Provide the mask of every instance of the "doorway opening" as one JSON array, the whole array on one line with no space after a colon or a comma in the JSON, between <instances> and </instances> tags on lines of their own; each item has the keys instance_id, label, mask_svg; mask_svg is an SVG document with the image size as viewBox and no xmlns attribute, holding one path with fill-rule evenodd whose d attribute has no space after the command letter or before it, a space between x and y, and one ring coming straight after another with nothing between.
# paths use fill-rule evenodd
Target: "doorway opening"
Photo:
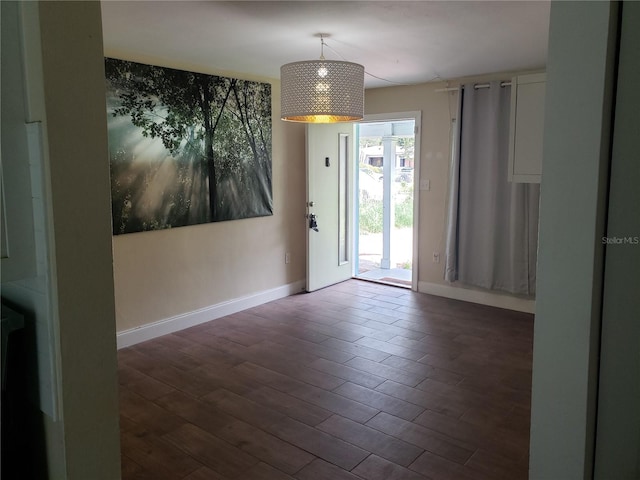
<instances>
[{"instance_id":1,"label":"doorway opening","mask_svg":"<svg viewBox=\"0 0 640 480\"><path fill-rule=\"evenodd\" d=\"M414 187L418 173L419 138L416 134L419 126L419 114L413 113L401 117L395 116L368 117L356 126L356 142L358 153L354 246L355 278L415 289L417 285L417 276L414 270L417 260L414 247L417 230L417 191Z\"/></svg>"}]
</instances>

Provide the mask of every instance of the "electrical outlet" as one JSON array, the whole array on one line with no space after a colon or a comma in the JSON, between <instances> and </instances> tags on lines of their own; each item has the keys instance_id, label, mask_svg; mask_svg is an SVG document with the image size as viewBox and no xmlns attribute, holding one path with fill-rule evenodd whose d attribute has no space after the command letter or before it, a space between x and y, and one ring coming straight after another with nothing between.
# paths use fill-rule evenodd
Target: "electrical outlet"
<instances>
[{"instance_id":1,"label":"electrical outlet","mask_svg":"<svg viewBox=\"0 0 640 480\"><path fill-rule=\"evenodd\" d=\"M290 264L290 254L291 253L287 252L285 254L285 264Z\"/></svg>"},{"instance_id":2,"label":"electrical outlet","mask_svg":"<svg viewBox=\"0 0 640 480\"><path fill-rule=\"evenodd\" d=\"M428 179L424 179L422 180L421 180L419 185L419 189L423 191L429 191L430 189L430 180Z\"/></svg>"},{"instance_id":3,"label":"electrical outlet","mask_svg":"<svg viewBox=\"0 0 640 480\"><path fill-rule=\"evenodd\" d=\"M440 253L438 252L434 252L433 255L433 263L440 263Z\"/></svg>"}]
</instances>

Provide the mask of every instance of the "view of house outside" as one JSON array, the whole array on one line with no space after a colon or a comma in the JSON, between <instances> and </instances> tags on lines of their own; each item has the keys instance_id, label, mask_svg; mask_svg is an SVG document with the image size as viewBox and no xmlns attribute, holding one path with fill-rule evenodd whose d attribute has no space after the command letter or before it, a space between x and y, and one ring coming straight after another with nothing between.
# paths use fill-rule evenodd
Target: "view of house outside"
<instances>
[{"instance_id":1,"label":"view of house outside","mask_svg":"<svg viewBox=\"0 0 640 480\"><path fill-rule=\"evenodd\" d=\"M383 216L384 212L383 197L384 188L383 157L383 137L361 137L359 148L359 274L382 268L383 246L384 239L383 230ZM413 253L413 193L414 137L396 137L395 142L395 155L391 185L391 204L393 211L390 233L390 254L389 276L393 276L393 269L411 270Z\"/></svg>"}]
</instances>

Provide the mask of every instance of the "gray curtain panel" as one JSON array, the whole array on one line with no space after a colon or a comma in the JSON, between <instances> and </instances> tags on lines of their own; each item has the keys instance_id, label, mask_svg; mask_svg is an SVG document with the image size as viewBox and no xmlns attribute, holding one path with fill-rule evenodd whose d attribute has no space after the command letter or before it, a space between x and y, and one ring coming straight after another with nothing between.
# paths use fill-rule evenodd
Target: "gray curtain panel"
<instances>
[{"instance_id":1,"label":"gray curtain panel","mask_svg":"<svg viewBox=\"0 0 640 480\"><path fill-rule=\"evenodd\" d=\"M510 98L510 86L501 87L499 82L492 82L489 88L476 89L472 84L464 86L461 98L461 114L458 118L459 130L459 146L457 154L452 161L449 207L445 277L450 282L457 281L466 285L530 296L535 295L539 185L507 182L508 164Z\"/></svg>"},{"instance_id":2,"label":"gray curtain panel","mask_svg":"<svg viewBox=\"0 0 640 480\"><path fill-rule=\"evenodd\" d=\"M458 87L458 101L455 119L453 121L453 136L450 168L449 173L449 194L447 200L447 204L448 208L447 213L446 237L445 252L445 279L449 282L454 282L458 279L457 262L458 240L458 219L460 160L459 150L460 144L460 131L462 99L463 92L462 87Z\"/></svg>"}]
</instances>

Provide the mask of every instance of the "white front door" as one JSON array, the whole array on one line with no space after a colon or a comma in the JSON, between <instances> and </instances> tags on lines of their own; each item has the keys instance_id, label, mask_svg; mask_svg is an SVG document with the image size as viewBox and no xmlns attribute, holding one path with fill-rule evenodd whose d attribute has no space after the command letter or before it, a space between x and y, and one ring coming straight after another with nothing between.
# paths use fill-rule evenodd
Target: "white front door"
<instances>
[{"instance_id":1,"label":"white front door","mask_svg":"<svg viewBox=\"0 0 640 480\"><path fill-rule=\"evenodd\" d=\"M351 278L353 271L352 257L352 177L355 165L353 124L347 123L337 124L309 124L307 130L307 291L313 291Z\"/></svg>"}]
</instances>

